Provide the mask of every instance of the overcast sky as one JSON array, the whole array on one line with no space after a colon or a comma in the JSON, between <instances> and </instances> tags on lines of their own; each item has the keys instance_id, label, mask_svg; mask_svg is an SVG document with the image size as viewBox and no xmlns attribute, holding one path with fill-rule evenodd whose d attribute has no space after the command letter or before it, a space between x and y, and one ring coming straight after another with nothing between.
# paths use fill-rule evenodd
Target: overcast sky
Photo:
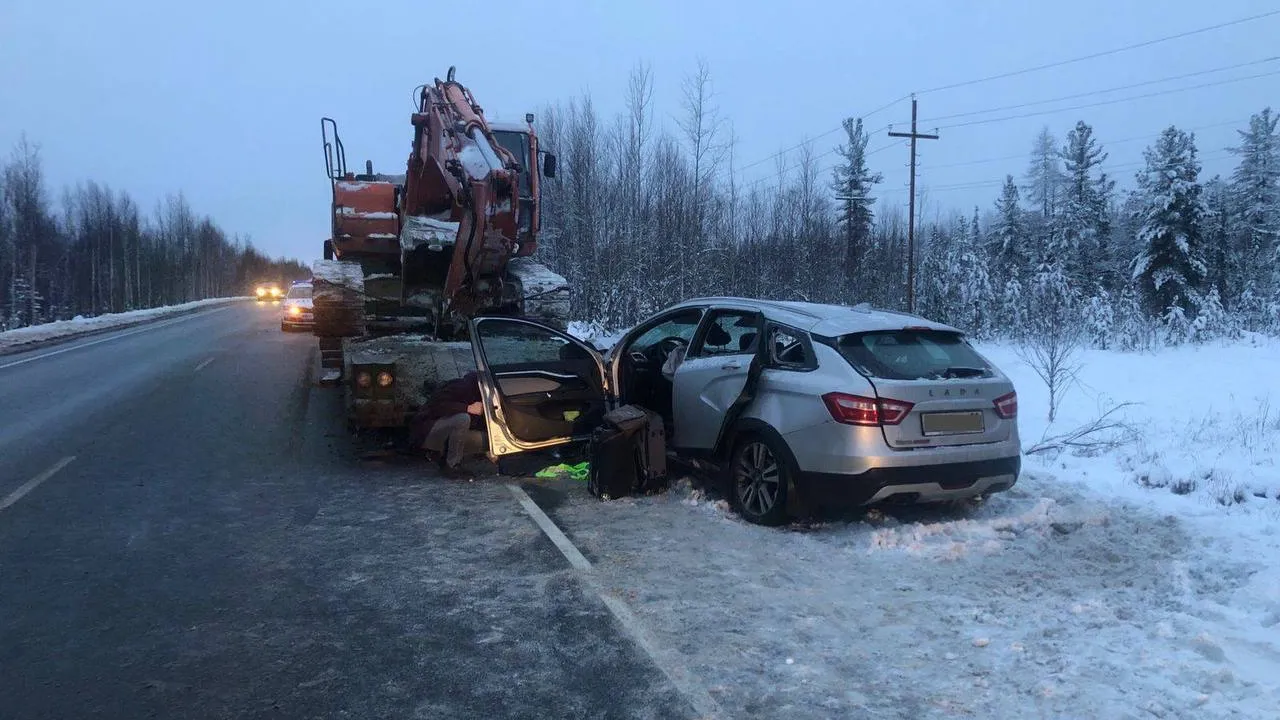
<instances>
[{"instance_id":1,"label":"overcast sky","mask_svg":"<svg viewBox=\"0 0 1280 720\"><path fill-rule=\"evenodd\" d=\"M317 123L324 114L338 119L352 164L371 158L380 171L400 171L408 151L413 88L454 66L489 114L515 120L545 104L589 93L607 117L621 110L629 70L640 61L652 66L658 119L674 127L681 79L702 56L710 65L719 107L739 138L736 154L740 167L813 137L816 154L832 149L841 117L861 115L917 91L1053 62L1272 11L1280 2L1236 0L1074 0L1067 2L916 0L910 3L804 0L782 2L670 0L463 2L218 0L193 4L170 0L3 0L0 4L0 149L10 148L23 132L40 145L52 188L91 178L128 191L148 210L167 192L183 190L196 210L212 215L227 231L247 234L268 253L311 260L328 234L328 196ZM1078 118L1092 123L1122 184L1128 184L1149 138L1170 124L1196 130L1207 174L1229 171L1234 162L1223 152L1250 114L1280 101L1280 74L1229 83L1221 81L1280 71L1280 43L1280 14L1107 57L985 83L919 94L922 130L941 125L942 140L922 142L920 174L927 215L953 207L989 207L999 187L955 187L1022 175L1026 160L972 161L1026 154L1039 127L1048 124L1060 140ZM878 194L884 202L905 203L907 150L892 146L869 159L886 176ZM1254 65L1051 104L930 122L931 118L1086 93L1241 64ZM963 127L946 126L1210 83L1220 85L1125 102ZM905 99L866 120L871 130L910 120ZM777 171L772 160L741 171L743 179L758 180ZM873 151L889 143L881 129L870 145Z\"/></svg>"}]
</instances>

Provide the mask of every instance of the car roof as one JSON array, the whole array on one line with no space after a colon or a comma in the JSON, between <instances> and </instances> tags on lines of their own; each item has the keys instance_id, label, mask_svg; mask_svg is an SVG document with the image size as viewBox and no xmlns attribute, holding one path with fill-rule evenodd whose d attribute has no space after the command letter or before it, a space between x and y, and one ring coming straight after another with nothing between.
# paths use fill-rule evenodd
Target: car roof
<instances>
[{"instance_id":1,"label":"car roof","mask_svg":"<svg viewBox=\"0 0 1280 720\"><path fill-rule=\"evenodd\" d=\"M760 311L770 320L821 336L834 337L850 333L886 330L899 330L910 327L964 334L960 329L912 314L873 307L865 303L853 306L792 301L782 301L737 297L707 297L691 299L670 308L716 306Z\"/></svg>"}]
</instances>

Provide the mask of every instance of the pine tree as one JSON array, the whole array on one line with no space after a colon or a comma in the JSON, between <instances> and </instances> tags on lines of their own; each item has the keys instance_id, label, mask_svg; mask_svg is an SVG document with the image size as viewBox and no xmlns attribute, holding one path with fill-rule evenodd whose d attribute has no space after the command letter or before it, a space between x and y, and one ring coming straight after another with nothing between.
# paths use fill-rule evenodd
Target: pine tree
<instances>
[{"instance_id":1,"label":"pine tree","mask_svg":"<svg viewBox=\"0 0 1280 720\"><path fill-rule=\"evenodd\" d=\"M988 238L988 252L996 279L1003 281L1023 273L1030 267L1027 230L1024 213L1019 204L1019 192L1012 175L1007 175L1001 195L995 205L997 216Z\"/></svg>"},{"instance_id":2,"label":"pine tree","mask_svg":"<svg viewBox=\"0 0 1280 720\"><path fill-rule=\"evenodd\" d=\"M1118 284L1104 271L1111 267L1108 207L1114 182L1096 168L1109 157L1098 145L1091 126L1080 120L1068 135L1066 142L1059 154L1065 170L1060 212L1055 222L1050 256L1060 265L1071 281L1079 286L1088 281L1099 282L1105 287Z\"/></svg>"},{"instance_id":3,"label":"pine tree","mask_svg":"<svg viewBox=\"0 0 1280 720\"><path fill-rule=\"evenodd\" d=\"M1138 239L1144 247L1133 264L1133 278L1137 281L1148 312L1178 322L1196 306L1207 272L1203 254L1201 231L1206 211L1198 178L1200 168L1193 136L1172 126L1164 131L1155 145L1144 152L1147 168L1136 177L1144 197L1144 205Z\"/></svg>"},{"instance_id":4,"label":"pine tree","mask_svg":"<svg viewBox=\"0 0 1280 720\"><path fill-rule=\"evenodd\" d=\"M1232 178L1232 194L1239 230L1235 259L1238 264L1240 290L1262 298L1275 295L1280 289L1280 136L1276 135L1280 117L1268 108L1252 116L1248 131L1240 131L1241 145L1231 150L1240 156L1240 162Z\"/></svg>"},{"instance_id":5,"label":"pine tree","mask_svg":"<svg viewBox=\"0 0 1280 720\"><path fill-rule=\"evenodd\" d=\"M1056 140L1048 128L1043 127L1033 144L1031 161L1026 177L1028 199L1047 222L1056 216L1061 191L1064 179Z\"/></svg>"},{"instance_id":6,"label":"pine tree","mask_svg":"<svg viewBox=\"0 0 1280 720\"><path fill-rule=\"evenodd\" d=\"M872 207L875 201L870 195L872 187L883 179L881 173L871 173L866 164L865 151L870 138L865 132L861 118L856 119L846 118L843 124L847 137L847 144L839 146L837 150L842 162L834 169L833 187L839 204L837 223L843 234L844 244L845 284L851 292L858 284L869 247L874 217Z\"/></svg>"},{"instance_id":7,"label":"pine tree","mask_svg":"<svg viewBox=\"0 0 1280 720\"><path fill-rule=\"evenodd\" d=\"M1204 184L1204 193L1206 213L1202 227L1203 246L1206 265L1206 289L1216 293L1219 301L1225 304L1231 301L1226 299L1233 297L1233 289L1242 269L1231 246L1232 213L1230 188L1217 176ZM1238 296L1238 289L1234 296Z\"/></svg>"}]
</instances>

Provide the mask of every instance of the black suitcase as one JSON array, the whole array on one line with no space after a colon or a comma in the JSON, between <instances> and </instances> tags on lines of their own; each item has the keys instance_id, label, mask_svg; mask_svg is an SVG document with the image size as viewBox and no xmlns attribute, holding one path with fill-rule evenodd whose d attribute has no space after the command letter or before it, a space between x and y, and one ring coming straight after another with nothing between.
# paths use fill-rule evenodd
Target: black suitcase
<instances>
[{"instance_id":1,"label":"black suitcase","mask_svg":"<svg viewBox=\"0 0 1280 720\"><path fill-rule=\"evenodd\" d=\"M614 499L635 494L647 494L665 489L667 479L664 428L661 416L636 406L623 406L604 415L604 424L593 433L591 443L588 489L591 494L602 499Z\"/></svg>"}]
</instances>

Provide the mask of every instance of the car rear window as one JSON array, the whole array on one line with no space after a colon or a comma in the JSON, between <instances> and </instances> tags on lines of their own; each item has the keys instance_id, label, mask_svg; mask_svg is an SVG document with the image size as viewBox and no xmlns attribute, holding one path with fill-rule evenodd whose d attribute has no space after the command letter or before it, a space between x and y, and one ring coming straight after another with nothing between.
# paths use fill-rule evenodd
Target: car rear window
<instances>
[{"instance_id":1,"label":"car rear window","mask_svg":"<svg viewBox=\"0 0 1280 720\"><path fill-rule=\"evenodd\" d=\"M988 377L993 373L989 364L970 347L960 335L951 332L927 330L895 330L849 334L836 339L836 349L860 372L871 377L900 380Z\"/></svg>"}]
</instances>

